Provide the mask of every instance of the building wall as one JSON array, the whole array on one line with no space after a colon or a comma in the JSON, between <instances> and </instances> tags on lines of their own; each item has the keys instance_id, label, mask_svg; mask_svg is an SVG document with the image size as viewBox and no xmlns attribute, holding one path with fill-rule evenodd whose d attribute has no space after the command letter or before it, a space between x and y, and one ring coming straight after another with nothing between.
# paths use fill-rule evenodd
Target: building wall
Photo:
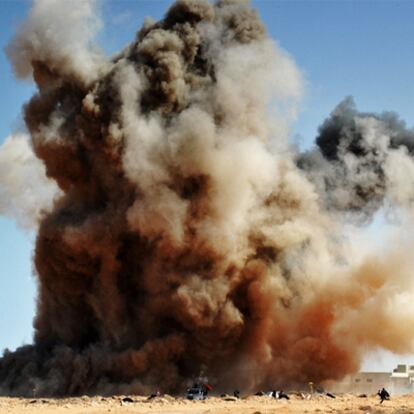
<instances>
[{"instance_id":1,"label":"building wall","mask_svg":"<svg viewBox=\"0 0 414 414\"><path fill-rule=\"evenodd\" d=\"M414 385L407 373L405 376L401 375L396 376L388 372L361 372L347 376L343 380L329 384L329 388L332 392L339 393L366 394L368 395L377 393L380 389L384 387L392 394L402 394L409 393L414 391Z\"/></svg>"},{"instance_id":2,"label":"building wall","mask_svg":"<svg viewBox=\"0 0 414 414\"><path fill-rule=\"evenodd\" d=\"M393 377L392 375L391 379L390 392L393 394L404 394L408 393L413 392L412 384L411 383L410 379L407 374L407 377Z\"/></svg>"},{"instance_id":3,"label":"building wall","mask_svg":"<svg viewBox=\"0 0 414 414\"><path fill-rule=\"evenodd\" d=\"M383 388L389 389L391 386L391 378L390 373L386 372L360 372L346 377L341 381L332 384L331 387L332 391L338 393L346 393L361 394L363 393L368 395L377 393L379 389Z\"/></svg>"}]
</instances>

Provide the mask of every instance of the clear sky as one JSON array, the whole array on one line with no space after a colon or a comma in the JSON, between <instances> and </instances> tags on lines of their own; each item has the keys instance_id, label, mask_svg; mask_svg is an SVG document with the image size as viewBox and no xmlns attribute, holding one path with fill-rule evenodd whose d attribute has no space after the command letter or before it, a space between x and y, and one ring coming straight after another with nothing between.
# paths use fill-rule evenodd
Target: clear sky
<instances>
[{"instance_id":1,"label":"clear sky","mask_svg":"<svg viewBox=\"0 0 414 414\"><path fill-rule=\"evenodd\" d=\"M365 111L395 110L411 127L414 123L414 81L414 45L414 1L288 1L254 0L253 4L258 10L267 27L270 34L294 59L306 77L306 92L298 119L293 128L292 136L300 136L303 145L310 145L316 135L317 127L341 99L348 95L353 95L359 109ZM31 341L36 292L31 261L34 235L21 230L9 219L0 217L0 350L7 347L11 349ZM0 114L0 144L9 134L22 128L21 107L34 91L32 83L15 81L3 50L30 7L30 2L22 0L0 0ZM171 1L165 0L101 0L100 7L104 27L97 41L108 54L114 53L132 40L144 17L161 18ZM389 370L396 360L387 355L380 366Z\"/></svg>"}]
</instances>

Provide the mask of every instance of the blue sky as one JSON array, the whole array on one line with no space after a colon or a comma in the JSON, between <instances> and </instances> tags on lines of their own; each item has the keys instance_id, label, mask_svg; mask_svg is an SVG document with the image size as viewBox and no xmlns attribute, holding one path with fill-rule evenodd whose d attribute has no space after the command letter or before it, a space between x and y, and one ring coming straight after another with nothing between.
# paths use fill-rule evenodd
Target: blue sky
<instances>
[{"instance_id":1,"label":"blue sky","mask_svg":"<svg viewBox=\"0 0 414 414\"><path fill-rule=\"evenodd\" d=\"M267 27L270 34L295 60L306 77L306 93L298 119L293 128L292 135L300 136L304 145L310 145L315 136L318 126L340 100L349 95L353 95L360 110L371 111L396 110L410 127L414 124L413 102L414 92L414 57L413 50L414 28L412 17L414 13L414 1L288 1L254 0L253 4L258 10ZM18 229L12 221L0 217L0 350L6 347L11 349L31 341L32 333L31 325L35 306L35 285L31 263L34 235ZM0 42L2 51L0 55L0 144L10 133L22 128L21 107L34 91L34 86L28 82L16 81L3 51L18 25L25 17L31 2L22 0L0 0ZM171 1L163 0L132 1L120 0L102 0L100 4L104 28L97 40L106 53L110 54L125 46L134 36L145 16L160 19ZM390 356L383 364L393 362Z\"/></svg>"}]
</instances>

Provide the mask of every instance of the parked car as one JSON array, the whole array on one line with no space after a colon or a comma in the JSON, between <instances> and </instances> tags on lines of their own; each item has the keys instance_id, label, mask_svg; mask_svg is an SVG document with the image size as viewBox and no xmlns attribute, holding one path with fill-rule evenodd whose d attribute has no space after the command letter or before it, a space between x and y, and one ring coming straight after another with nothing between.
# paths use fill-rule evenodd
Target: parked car
<instances>
[{"instance_id":1,"label":"parked car","mask_svg":"<svg viewBox=\"0 0 414 414\"><path fill-rule=\"evenodd\" d=\"M200 387L193 387L189 389L188 390L186 394L186 398L190 400L202 400L206 399L206 394L207 394L204 388Z\"/></svg>"}]
</instances>

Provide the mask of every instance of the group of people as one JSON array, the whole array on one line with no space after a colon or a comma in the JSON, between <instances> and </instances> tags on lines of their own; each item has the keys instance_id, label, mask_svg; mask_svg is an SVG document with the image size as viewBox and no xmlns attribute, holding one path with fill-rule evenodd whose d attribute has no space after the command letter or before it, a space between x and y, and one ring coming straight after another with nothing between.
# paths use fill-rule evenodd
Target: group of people
<instances>
[{"instance_id":1,"label":"group of people","mask_svg":"<svg viewBox=\"0 0 414 414\"><path fill-rule=\"evenodd\" d=\"M290 399L289 395L282 390L279 391L273 390L268 393L261 391L256 393L255 395L262 396L267 395L276 399L284 399L288 400ZM207 383L195 383L191 389L188 392L197 390L205 398L207 397L208 393L212 390L212 386ZM380 397L380 401L381 405L385 400L390 400L390 395L388 391L384 388L383 388L376 393ZM326 395L332 398L335 398L334 394L328 393L318 389L317 391ZM240 391L236 389L233 393L233 396L238 399L240 398ZM157 394L153 394L150 398L156 397L159 392Z\"/></svg>"},{"instance_id":2,"label":"group of people","mask_svg":"<svg viewBox=\"0 0 414 414\"><path fill-rule=\"evenodd\" d=\"M289 400L291 398L282 390L278 391L274 390L267 392L260 391L255 394L257 396L268 396L272 397L276 399L285 399ZM239 391L236 392L239 393Z\"/></svg>"}]
</instances>

